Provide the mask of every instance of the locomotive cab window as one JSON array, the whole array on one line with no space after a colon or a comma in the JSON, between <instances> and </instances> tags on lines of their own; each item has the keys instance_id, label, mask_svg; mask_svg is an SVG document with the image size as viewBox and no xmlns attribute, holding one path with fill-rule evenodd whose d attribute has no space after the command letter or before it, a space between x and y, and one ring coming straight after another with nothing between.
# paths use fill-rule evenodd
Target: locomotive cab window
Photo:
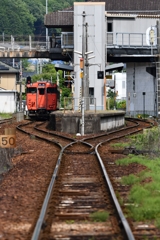
<instances>
[{"instance_id":1,"label":"locomotive cab window","mask_svg":"<svg viewBox=\"0 0 160 240\"><path fill-rule=\"evenodd\" d=\"M47 93L57 93L57 88L47 88Z\"/></svg>"},{"instance_id":2,"label":"locomotive cab window","mask_svg":"<svg viewBox=\"0 0 160 240\"><path fill-rule=\"evenodd\" d=\"M42 88L37 89L39 90L39 95L44 95L45 94L45 90L46 89Z\"/></svg>"},{"instance_id":3,"label":"locomotive cab window","mask_svg":"<svg viewBox=\"0 0 160 240\"><path fill-rule=\"evenodd\" d=\"M27 88L27 93L36 93L37 92L37 88L31 87L32 88Z\"/></svg>"}]
</instances>

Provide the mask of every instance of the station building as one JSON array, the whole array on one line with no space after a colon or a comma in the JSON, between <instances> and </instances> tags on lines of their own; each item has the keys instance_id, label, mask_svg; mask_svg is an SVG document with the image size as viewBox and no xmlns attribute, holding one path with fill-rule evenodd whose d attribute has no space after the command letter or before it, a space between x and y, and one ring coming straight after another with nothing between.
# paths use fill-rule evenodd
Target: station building
<instances>
[{"instance_id":1,"label":"station building","mask_svg":"<svg viewBox=\"0 0 160 240\"><path fill-rule=\"evenodd\" d=\"M78 106L78 101L82 93L82 87L84 90L83 94L85 98L91 97L96 99L96 106L97 110L101 110L105 109L106 94L105 89L105 78L107 71L107 66L112 63L113 64L122 62L126 64L126 84L127 114L132 115L139 112L143 113L144 111L150 115L154 115L158 114L160 106L159 74L158 68L159 58L158 59L159 46L158 42L159 36L159 15L158 11L160 3L154 1L151 5L150 1L140 2L136 0L137 4L133 4L131 0L126 0L126 4L122 3L117 5L117 1L97 2L75 2L74 7L65 11L47 14L45 18L45 23L46 27L61 27L62 31L61 40L61 45L62 55L67 55L72 63L74 76L74 96L77 100L76 106ZM83 56L85 60L85 69L80 69L80 60ZM152 68L156 69L156 75L151 73ZM91 110L93 101L91 101L88 106ZM99 76L97 72L103 72L104 75ZM153 30L153 36L150 35L150 30ZM55 53L52 47L51 52ZM148 67L150 70L146 71ZM85 74L81 75L83 71Z\"/></svg>"}]
</instances>

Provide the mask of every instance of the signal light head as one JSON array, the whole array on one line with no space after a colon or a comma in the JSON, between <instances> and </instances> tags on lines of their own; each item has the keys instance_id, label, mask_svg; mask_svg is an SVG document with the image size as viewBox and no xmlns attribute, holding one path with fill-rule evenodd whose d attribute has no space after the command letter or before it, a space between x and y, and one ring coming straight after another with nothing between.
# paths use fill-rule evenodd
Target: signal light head
<instances>
[{"instance_id":1,"label":"signal light head","mask_svg":"<svg viewBox=\"0 0 160 240\"><path fill-rule=\"evenodd\" d=\"M29 75L26 80L26 84L31 84L31 77Z\"/></svg>"}]
</instances>

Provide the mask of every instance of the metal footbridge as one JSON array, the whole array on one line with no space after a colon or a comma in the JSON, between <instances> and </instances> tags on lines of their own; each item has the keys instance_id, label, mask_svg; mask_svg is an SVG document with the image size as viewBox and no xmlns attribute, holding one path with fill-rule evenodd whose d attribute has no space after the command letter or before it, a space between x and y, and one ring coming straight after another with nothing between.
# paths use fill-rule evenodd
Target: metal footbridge
<instances>
[{"instance_id":1,"label":"metal footbridge","mask_svg":"<svg viewBox=\"0 0 160 240\"><path fill-rule=\"evenodd\" d=\"M0 36L0 58L49 58L53 60L72 60L73 56L74 43L73 36L73 32L63 32L58 36L20 36ZM153 61L153 58L158 56L157 44L153 46L146 43L146 33L140 33L110 32L106 32L106 47L105 45L108 61L110 62L114 60L114 62L126 62L131 61L131 58L137 58L134 60L138 61L137 59L145 61Z\"/></svg>"}]
</instances>

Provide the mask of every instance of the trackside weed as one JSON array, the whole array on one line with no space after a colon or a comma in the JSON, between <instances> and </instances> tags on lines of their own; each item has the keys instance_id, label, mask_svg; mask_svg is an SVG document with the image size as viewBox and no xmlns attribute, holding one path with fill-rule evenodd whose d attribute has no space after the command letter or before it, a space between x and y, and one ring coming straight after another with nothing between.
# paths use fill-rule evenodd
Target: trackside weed
<instances>
[{"instance_id":1,"label":"trackside weed","mask_svg":"<svg viewBox=\"0 0 160 240\"><path fill-rule=\"evenodd\" d=\"M92 213L90 215L91 220L95 222L104 222L108 219L109 215L109 213L105 211L100 211Z\"/></svg>"},{"instance_id":2,"label":"trackside weed","mask_svg":"<svg viewBox=\"0 0 160 240\"><path fill-rule=\"evenodd\" d=\"M150 160L146 157L141 155L137 156L133 155L128 155L126 158L116 161L117 164L122 165L128 165L132 163L138 163L142 165L146 166L146 169L142 171L135 176L135 175L131 174L128 176L123 177L121 180L123 184L130 185L132 186L128 197L127 203L128 203L126 207L127 209L127 215L131 217L136 221L148 221L154 220L158 227L160 227L160 207L159 209L160 203L160 173L159 175L160 167L160 158L155 158L154 160Z\"/></svg>"}]
</instances>

